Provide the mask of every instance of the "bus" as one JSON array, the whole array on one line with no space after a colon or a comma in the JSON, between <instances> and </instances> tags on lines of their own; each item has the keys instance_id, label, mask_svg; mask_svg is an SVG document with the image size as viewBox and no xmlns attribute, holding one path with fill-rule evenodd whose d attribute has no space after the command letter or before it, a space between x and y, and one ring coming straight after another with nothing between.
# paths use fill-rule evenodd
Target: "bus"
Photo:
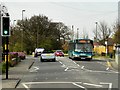
<instances>
[{"instance_id":1,"label":"bus","mask_svg":"<svg viewBox=\"0 0 120 90\"><path fill-rule=\"evenodd\" d=\"M74 39L76 40L71 40L69 43L69 47L68 54L69 58L74 59L78 58L83 59L87 59L91 60L93 55L93 48L94 48L93 44L93 40L87 39Z\"/></svg>"}]
</instances>

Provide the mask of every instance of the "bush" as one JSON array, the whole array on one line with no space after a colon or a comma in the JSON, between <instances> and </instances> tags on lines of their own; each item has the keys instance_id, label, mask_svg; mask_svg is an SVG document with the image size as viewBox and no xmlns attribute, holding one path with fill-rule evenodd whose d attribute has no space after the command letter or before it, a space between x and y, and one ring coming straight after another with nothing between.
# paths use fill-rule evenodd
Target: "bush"
<instances>
[{"instance_id":1,"label":"bush","mask_svg":"<svg viewBox=\"0 0 120 90\"><path fill-rule=\"evenodd\" d=\"M63 50L63 51L66 55L68 52L68 50Z\"/></svg>"},{"instance_id":2,"label":"bush","mask_svg":"<svg viewBox=\"0 0 120 90\"><path fill-rule=\"evenodd\" d=\"M4 62L2 62L2 73L5 73L6 71L6 63ZM10 65L8 62L8 70Z\"/></svg>"}]
</instances>

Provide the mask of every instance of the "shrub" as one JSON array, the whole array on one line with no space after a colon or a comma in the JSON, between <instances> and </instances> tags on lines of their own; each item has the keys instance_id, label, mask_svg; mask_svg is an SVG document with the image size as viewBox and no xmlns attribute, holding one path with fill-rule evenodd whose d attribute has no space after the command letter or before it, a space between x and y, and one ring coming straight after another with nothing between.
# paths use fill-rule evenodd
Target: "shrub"
<instances>
[{"instance_id":1,"label":"shrub","mask_svg":"<svg viewBox=\"0 0 120 90\"><path fill-rule=\"evenodd\" d=\"M6 63L4 62L2 62L2 73L5 73L6 71ZM8 62L8 70L10 65Z\"/></svg>"}]
</instances>

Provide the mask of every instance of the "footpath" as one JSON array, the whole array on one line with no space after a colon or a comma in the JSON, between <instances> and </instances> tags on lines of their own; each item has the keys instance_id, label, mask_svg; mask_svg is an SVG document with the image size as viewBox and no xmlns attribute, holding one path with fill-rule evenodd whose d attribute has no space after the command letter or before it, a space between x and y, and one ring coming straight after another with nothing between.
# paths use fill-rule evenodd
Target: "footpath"
<instances>
[{"instance_id":1,"label":"footpath","mask_svg":"<svg viewBox=\"0 0 120 90\"><path fill-rule=\"evenodd\" d=\"M93 59L100 60L105 60L108 67L118 71L120 72L120 64L118 64L115 62L115 58L110 58L102 57L98 57Z\"/></svg>"},{"instance_id":2,"label":"footpath","mask_svg":"<svg viewBox=\"0 0 120 90\"><path fill-rule=\"evenodd\" d=\"M8 79L6 79L6 74L4 74L6 73L2 74L2 90L5 90L3 89L7 88L5 89L10 88L8 89L12 88L16 88L19 83L26 72L27 74L28 72L28 70L34 62L34 59L30 59L34 56L28 56L30 57L27 56L25 60L21 60L21 62L19 62L16 66L12 67L10 67L8 72L9 76L8 74Z\"/></svg>"}]
</instances>

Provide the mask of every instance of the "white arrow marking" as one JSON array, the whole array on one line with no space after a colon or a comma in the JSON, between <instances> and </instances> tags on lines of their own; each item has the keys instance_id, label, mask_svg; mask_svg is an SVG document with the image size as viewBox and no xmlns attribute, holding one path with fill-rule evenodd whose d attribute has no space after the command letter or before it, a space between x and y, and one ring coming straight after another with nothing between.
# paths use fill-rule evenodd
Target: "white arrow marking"
<instances>
[{"instance_id":1,"label":"white arrow marking","mask_svg":"<svg viewBox=\"0 0 120 90\"><path fill-rule=\"evenodd\" d=\"M112 83L108 83L100 82L100 84L108 84L109 85L109 89L107 90L111 90L112 88Z\"/></svg>"},{"instance_id":2,"label":"white arrow marking","mask_svg":"<svg viewBox=\"0 0 120 90\"><path fill-rule=\"evenodd\" d=\"M33 70L30 70L30 72L37 72L38 69L39 71L39 68L37 67L33 67Z\"/></svg>"}]
</instances>

